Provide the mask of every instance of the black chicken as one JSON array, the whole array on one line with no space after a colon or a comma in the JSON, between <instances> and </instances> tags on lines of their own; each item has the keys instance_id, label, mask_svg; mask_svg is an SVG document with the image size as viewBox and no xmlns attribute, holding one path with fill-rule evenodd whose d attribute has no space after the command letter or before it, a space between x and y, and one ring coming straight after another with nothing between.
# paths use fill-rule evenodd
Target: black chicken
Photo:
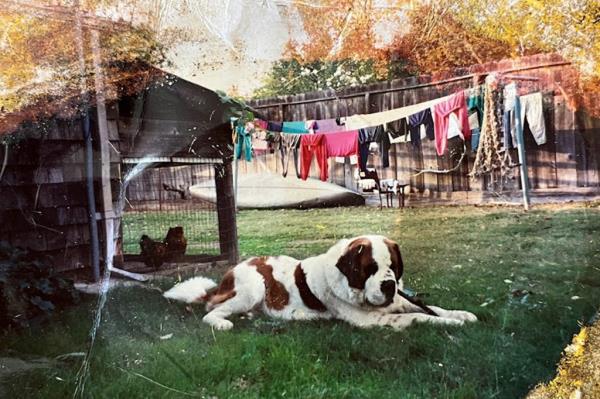
<instances>
[{"instance_id":1,"label":"black chicken","mask_svg":"<svg viewBox=\"0 0 600 399\"><path fill-rule=\"evenodd\" d=\"M141 256L145 264L150 267L157 269L163 264L166 258L167 252L167 246L165 243L153 240L145 234L141 238L139 243L141 250Z\"/></svg>"}]
</instances>

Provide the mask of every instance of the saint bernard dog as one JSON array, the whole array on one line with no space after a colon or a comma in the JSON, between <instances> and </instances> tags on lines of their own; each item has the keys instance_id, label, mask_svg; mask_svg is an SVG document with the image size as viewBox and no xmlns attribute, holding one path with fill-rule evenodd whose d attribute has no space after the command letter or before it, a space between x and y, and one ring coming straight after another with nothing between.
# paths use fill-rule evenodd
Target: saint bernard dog
<instances>
[{"instance_id":1,"label":"saint bernard dog","mask_svg":"<svg viewBox=\"0 0 600 399\"><path fill-rule=\"evenodd\" d=\"M424 322L447 325L460 325L478 319L470 312L418 306L398 293L402 291L403 263L398 245L384 236L368 235L340 241L323 254L300 261L287 256L261 257L250 258L234 267L227 272L218 286L211 280L203 277L196 277L178 284L164 293L164 297L189 303L206 302L208 312L202 320L216 329L227 330L234 326L227 318L233 314L246 312L259 308L269 316L290 320L339 319L359 327L388 326L400 330L416 322Z\"/></svg>"}]
</instances>

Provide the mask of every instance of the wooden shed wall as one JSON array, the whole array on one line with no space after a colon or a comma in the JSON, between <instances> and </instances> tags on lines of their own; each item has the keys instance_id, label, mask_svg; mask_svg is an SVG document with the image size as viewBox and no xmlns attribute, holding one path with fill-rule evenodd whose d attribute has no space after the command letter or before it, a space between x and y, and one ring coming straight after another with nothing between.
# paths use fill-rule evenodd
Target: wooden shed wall
<instances>
[{"instance_id":1,"label":"wooden shed wall","mask_svg":"<svg viewBox=\"0 0 600 399\"><path fill-rule=\"evenodd\" d=\"M0 240L7 240L13 245L25 247L53 256L57 270L75 269L89 265L90 243L85 177L85 146L80 118L69 120L51 119L32 128L28 128L26 132L15 132L15 138L22 134L25 138L17 141L9 146L7 167L0 183ZM120 157L118 153L118 130L113 107L108 116L109 137L114 147L111 156L111 185L118 187L120 174ZM98 150L94 147L94 158L98 159ZM99 184L96 184L96 193L100 192Z\"/></svg>"},{"instance_id":2,"label":"wooden shed wall","mask_svg":"<svg viewBox=\"0 0 600 399\"><path fill-rule=\"evenodd\" d=\"M497 71L520 77L530 77L538 80L518 79L520 94L536 91L543 91L548 143L538 147L526 130L526 144L529 179L533 189L581 187L600 187L600 120L592 117L584 111L575 111L567 105L566 92L572 91L578 80L577 71L567 62L556 54L543 54L534 56L473 66L468 69L458 69L442 77L422 76L379 83L336 91L330 90L252 101L251 105L272 120L298 120L323 119L362 113L373 113L431 100L475 85L477 76ZM450 174L423 174L413 178L415 171L423 169L447 169L454 165L449 155L437 157L433 141L424 140L421 149L416 149L409 143L392 145L390 153L390 168L380 169L381 160L371 158L373 165L377 166L384 178L394 178L411 182L411 191L421 193L434 193L450 195L454 192L469 191L480 191L486 188L486 182L481 179L474 181L467 176L473 165L474 154L470 153L460 169ZM263 170L280 171L281 166L275 159L277 154L263 156L264 162L249 164L242 162L240 173L257 172ZM330 160L330 181L348 186L348 163L342 164ZM586 93L587 103L600 105L600 93ZM505 189L514 190L519 189L519 177L516 169L514 178ZM317 178L318 172L314 164L310 175ZM512 159L518 160L515 152Z\"/></svg>"}]
</instances>

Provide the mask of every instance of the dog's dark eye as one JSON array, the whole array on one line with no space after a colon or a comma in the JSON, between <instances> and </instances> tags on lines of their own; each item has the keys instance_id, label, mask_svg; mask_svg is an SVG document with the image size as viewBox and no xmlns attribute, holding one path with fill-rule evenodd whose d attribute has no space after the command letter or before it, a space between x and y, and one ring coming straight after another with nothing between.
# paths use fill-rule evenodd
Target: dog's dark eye
<instances>
[{"instance_id":1,"label":"dog's dark eye","mask_svg":"<svg viewBox=\"0 0 600 399\"><path fill-rule=\"evenodd\" d=\"M367 265L364 270L367 277L375 274L377 272L378 268L378 267L377 263L371 263Z\"/></svg>"}]
</instances>

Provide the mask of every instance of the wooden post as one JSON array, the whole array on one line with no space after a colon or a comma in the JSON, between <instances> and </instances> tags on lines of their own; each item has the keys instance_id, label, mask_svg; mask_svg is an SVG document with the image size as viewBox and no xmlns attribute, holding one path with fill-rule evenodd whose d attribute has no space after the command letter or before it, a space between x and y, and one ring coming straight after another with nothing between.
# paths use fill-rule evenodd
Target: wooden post
<instances>
[{"instance_id":1,"label":"wooden post","mask_svg":"<svg viewBox=\"0 0 600 399\"><path fill-rule=\"evenodd\" d=\"M393 162L391 166L393 167L393 178L398 181L398 144L394 144L390 146L393 151ZM389 93L389 107L387 107L383 110L390 110L394 109L394 92L390 92L392 93Z\"/></svg>"},{"instance_id":2,"label":"wooden post","mask_svg":"<svg viewBox=\"0 0 600 399\"><path fill-rule=\"evenodd\" d=\"M236 125L239 121L238 119L234 122L230 122L229 126L231 130L230 134L232 135L233 139L233 144L234 148L233 150L234 162L235 168L234 166L233 179L233 192L235 207L234 211L236 212L238 211L237 206L238 190L239 168L239 158L236 154L236 147L241 144L239 142L240 138L238 134ZM240 149L240 157L243 155ZM247 170L244 171L247 173ZM216 173L215 178L216 180Z\"/></svg>"},{"instance_id":3,"label":"wooden post","mask_svg":"<svg viewBox=\"0 0 600 399\"><path fill-rule=\"evenodd\" d=\"M159 186L158 184L159 190L159 194L158 198L159 202L159 211L161 211L161 213L163 209L162 203L163 205L163 196L164 192L163 187L162 172L162 168L158 168L158 172Z\"/></svg>"},{"instance_id":4,"label":"wooden post","mask_svg":"<svg viewBox=\"0 0 600 399\"><path fill-rule=\"evenodd\" d=\"M91 30L91 42L96 98L97 124L97 133L99 153L99 160L100 167L98 168L101 188L100 199L102 212L96 216L97 220L101 220L104 231L104 244L103 253L106 268L112 266L112 258L115 252L113 246L114 228L113 219L116 217L114 212L110 174L110 151L109 134L105 98L104 76L101 65L102 61L100 51L100 45L99 32L96 30Z\"/></svg>"},{"instance_id":5,"label":"wooden post","mask_svg":"<svg viewBox=\"0 0 600 399\"><path fill-rule=\"evenodd\" d=\"M236 206L235 210L237 213L237 204L238 188L239 170L239 166L238 164L239 160L237 156L235 156L235 160L234 179L234 198L235 206Z\"/></svg>"},{"instance_id":6,"label":"wooden post","mask_svg":"<svg viewBox=\"0 0 600 399\"><path fill-rule=\"evenodd\" d=\"M227 259L231 265L238 263L239 257L236 216L236 201L235 201L231 162L225 162L227 163L215 165L215 179L217 206L220 249L222 255L227 255Z\"/></svg>"},{"instance_id":7,"label":"wooden post","mask_svg":"<svg viewBox=\"0 0 600 399\"><path fill-rule=\"evenodd\" d=\"M529 184L527 170L525 147L523 133L523 128L521 124L521 108L519 96L516 96L514 109L515 115L515 126L517 137L517 144L519 164L524 206L524 210L529 210L530 199L529 196ZM510 132L506 132L505 134L510 134Z\"/></svg>"}]
</instances>

